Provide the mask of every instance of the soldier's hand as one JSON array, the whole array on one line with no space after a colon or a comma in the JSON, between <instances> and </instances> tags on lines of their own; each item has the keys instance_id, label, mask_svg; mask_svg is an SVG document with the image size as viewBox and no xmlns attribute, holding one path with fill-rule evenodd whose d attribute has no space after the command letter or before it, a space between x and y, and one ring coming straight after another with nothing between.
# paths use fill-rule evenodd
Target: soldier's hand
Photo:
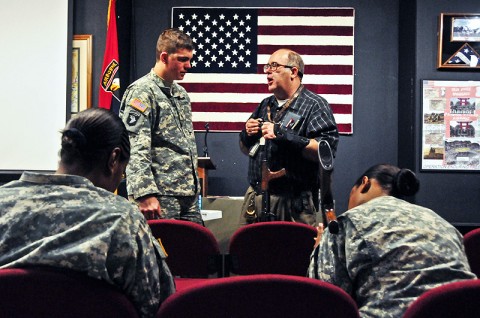
<instances>
[{"instance_id":1,"label":"soldier's hand","mask_svg":"<svg viewBox=\"0 0 480 318\"><path fill-rule=\"evenodd\" d=\"M160 204L157 198L153 196L147 196L149 197L145 197L137 199L137 202L140 210L147 220L160 218L161 213L161 209Z\"/></svg>"},{"instance_id":2,"label":"soldier's hand","mask_svg":"<svg viewBox=\"0 0 480 318\"><path fill-rule=\"evenodd\" d=\"M316 227L317 231L317 235L315 239L314 237L315 242L314 247L315 248L320 244L321 238L323 234L324 230L324 227L322 223L318 223L320 224Z\"/></svg>"}]
</instances>

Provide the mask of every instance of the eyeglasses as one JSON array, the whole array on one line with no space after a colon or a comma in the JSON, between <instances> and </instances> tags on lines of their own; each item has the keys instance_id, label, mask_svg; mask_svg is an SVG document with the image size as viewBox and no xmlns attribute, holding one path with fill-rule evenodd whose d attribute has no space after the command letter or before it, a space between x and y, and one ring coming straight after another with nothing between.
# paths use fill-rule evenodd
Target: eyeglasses
<instances>
[{"instance_id":1,"label":"eyeglasses","mask_svg":"<svg viewBox=\"0 0 480 318\"><path fill-rule=\"evenodd\" d=\"M276 62L271 62L273 63L264 65L263 69L265 73L269 71L270 69L273 72L277 70L277 68L282 66L291 69L295 67L296 66L284 65L280 64Z\"/></svg>"}]
</instances>

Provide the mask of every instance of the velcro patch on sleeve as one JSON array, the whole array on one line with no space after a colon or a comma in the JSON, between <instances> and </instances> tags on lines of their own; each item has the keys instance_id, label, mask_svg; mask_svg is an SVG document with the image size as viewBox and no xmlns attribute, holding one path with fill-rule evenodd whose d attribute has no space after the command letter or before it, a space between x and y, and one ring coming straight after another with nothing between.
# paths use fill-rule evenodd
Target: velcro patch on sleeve
<instances>
[{"instance_id":1,"label":"velcro patch on sleeve","mask_svg":"<svg viewBox=\"0 0 480 318\"><path fill-rule=\"evenodd\" d=\"M127 122L126 120L127 125L132 127L135 126L142 115L138 112L135 110L130 110L129 112Z\"/></svg>"},{"instance_id":2,"label":"velcro patch on sleeve","mask_svg":"<svg viewBox=\"0 0 480 318\"><path fill-rule=\"evenodd\" d=\"M135 98L131 100L130 105L131 106L135 109L143 113L147 108L148 107L144 104L143 104L141 100L137 98Z\"/></svg>"}]
</instances>

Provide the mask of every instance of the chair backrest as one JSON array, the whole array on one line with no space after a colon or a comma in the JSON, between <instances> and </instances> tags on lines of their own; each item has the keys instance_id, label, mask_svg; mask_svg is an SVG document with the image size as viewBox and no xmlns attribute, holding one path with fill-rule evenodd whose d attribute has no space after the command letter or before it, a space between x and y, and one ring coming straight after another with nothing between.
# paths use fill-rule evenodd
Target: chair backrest
<instances>
[{"instance_id":1,"label":"chair backrest","mask_svg":"<svg viewBox=\"0 0 480 318\"><path fill-rule=\"evenodd\" d=\"M18 317L53 318L59 317L80 318L88 317L93 318L133 318L138 317L135 307L124 294L113 286L103 281L89 277L83 273L68 270L43 267L0 269L0 317Z\"/></svg>"},{"instance_id":2,"label":"chair backrest","mask_svg":"<svg viewBox=\"0 0 480 318\"><path fill-rule=\"evenodd\" d=\"M227 270L238 275L265 274L277 274L305 276L307 272L309 263L309 257L313 251L314 239L317 233L316 229L311 226L299 223L282 221L257 223L244 226L235 231L230 240L229 245L229 253Z\"/></svg>"},{"instance_id":3,"label":"chair backrest","mask_svg":"<svg viewBox=\"0 0 480 318\"><path fill-rule=\"evenodd\" d=\"M403 317L404 318L428 318L432 317L439 318L451 318L455 317L470 318L477 318L480 314L480 280L474 279L450 283L431 289L423 294L410 304Z\"/></svg>"},{"instance_id":4,"label":"chair backrest","mask_svg":"<svg viewBox=\"0 0 480 318\"><path fill-rule=\"evenodd\" d=\"M247 275L214 279L178 292L169 297L161 306L158 313L157 318L184 317L208 318L227 317L231 318L258 317L298 317L349 318L359 317L358 310L354 301L346 292L334 285L310 278L286 275L270 274L262 274L260 275Z\"/></svg>"},{"instance_id":5,"label":"chair backrest","mask_svg":"<svg viewBox=\"0 0 480 318\"><path fill-rule=\"evenodd\" d=\"M464 235L464 242L465 250L472 272L476 274L480 279L480 227L469 232Z\"/></svg>"},{"instance_id":6,"label":"chair backrest","mask_svg":"<svg viewBox=\"0 0 480 318\"><path fill-rule=\"evenodd\" d=\"M218 242L212 232L207 228L195 223L188 221L169 219L162 219L158 220L149 220L148 223L152 231L153 236L160 239L168 255L166 261L173 275L185 277L206 277L211 274L222 275L222 261Z\"/></svg>"}]
</instances>

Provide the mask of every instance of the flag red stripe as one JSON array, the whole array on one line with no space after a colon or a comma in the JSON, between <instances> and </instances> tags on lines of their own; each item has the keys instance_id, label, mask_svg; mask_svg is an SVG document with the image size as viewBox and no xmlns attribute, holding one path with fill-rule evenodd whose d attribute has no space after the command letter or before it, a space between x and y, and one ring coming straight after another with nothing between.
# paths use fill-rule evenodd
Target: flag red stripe
<instances>
[{"instance_id":1,"label":"flag red stripe","mask_svg":"<svg viewBox=\"0 0 480 318\"><path fill-rule=\"evenodd\" d=\"M189 93L205 92L214 93L223 93L227 92L242 93L262 93L269 94L267 87L267 84L255 84L215 83L180 83ZM327 84L323 85L307 84L306 87L311 90L319 94L352 94L352 89L351 85L343 85Z\"/></svg>"},{"instance_id":2,"label":"flag red stripe","mask_svg":"<svg viewBox=\"0 0 480 318\"><path fill-rule=\"evenodd\" d=\"M352 132L352 124L338 124L337 122L337 126L339 133L347 134L351 134Z\"/></svg>"},{"instance_id":3,"label":"flag red stripe","mask_svg":"<svg viewBox=\"0 0 480 318\"><path fill-rule=\"evenodd\" d=\"M210 131L221 131L238 133L240 131L245 127L245 123L243 122L209 122L209 127ZM206 122L202 122L198 121L193 123L194 129L194 130L199 131L204 131Z\"/></svg>"},{"instance_id":4,"label":"flag red stripe","mask_svg":"<svg viewBox=\"0 0 480 318\"><path fill-rule=\"evenodd\" d=\"M351 104L329 104L334 114L352 114L352 108L353 108Z\"/></svg>"},{"instance_id":5,"label":"flag red stripe","mask_svg":"<svg viewBox=\"0 0 480 318\"><path fill-rule=\"evenodd\" d=\"M298 45L288 45L288 48L295 51L301 55L353 55L353 46L324 46L318 45L320 46ZM266 54L270 55L277 50L285 47L285 45L262 45L258 47L258 54Z\"/></svg>"},{"instance_id":6,"label":"flag red stripe","mask_svg":"<svg viewBox=\"0 0 480 318\"><path fill-rule=\"evenodd\" d=\"M327 84L320 85L312 84L305 84L305 87L314 92L318 94L330 94L347 95L351 95L352 93L352 86L350 85L334 84Z\"/></svg>"},{"instance_id":7,"label":"flag red stripe","mask_svg":"<svg viewBox=\"0 0 480 318\"><path fill-rule=\"evenodd\" d=\"M305 74L310 74L331 75L352 75L353 73L353 66L351 65L306 65L305 68Z\"/></svg>"},{"instance_id":8,"label":"flag red stripe","mask_svg":"<svg viewBox=\"0 0 480 318\"><path fill-rule=\"evenodd\" d=\"M268 26L258 26L258 34L265 35L306 35L304 34L313 35L325 35L348 36L353 36L353 28L346 26L312 26L290 27Z\"/></svg>"},{"instance_id":9,"label":"flag red stripe","mask_svg":"<svg viewBox=\"0 0 480 318\"><path fill-rule=\"evenodd\" d=\"M217 112L219 113L224 112L228 113L233 112L252 113L258 105L260 103L221 103L199 102L192 102L192 112ZM332 111L336 114L352 114L352 104L330 104Z\"/></svg>"},{"instance_id":10,"label":"flag red stripe","mask_svg":"<svg viewBox=\"0 0 480 318\"><path fill-rule=\"evenodd\" d=\"M336 9L320 9L316 8L312 9L313 8L298 9L280 10L277 8L267 9L269 8L258 9L258 15L261 16L316 16L314 17L321 16L353 16L354 10L346 8L342 9L334 8Z\"/></svg>"}]
</instances>

